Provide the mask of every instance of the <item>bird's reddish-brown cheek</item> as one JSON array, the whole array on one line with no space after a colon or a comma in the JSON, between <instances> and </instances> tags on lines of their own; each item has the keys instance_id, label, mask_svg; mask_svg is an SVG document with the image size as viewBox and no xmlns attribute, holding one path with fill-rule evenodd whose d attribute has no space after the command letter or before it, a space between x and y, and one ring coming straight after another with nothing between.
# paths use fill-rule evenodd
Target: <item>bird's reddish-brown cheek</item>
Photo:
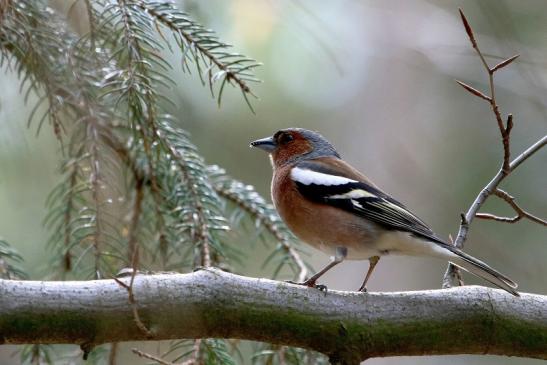
<instances>
[{"instance_id":1,"label":"bird's reddish-brown cheek","mask_svg":"<svg viewBox=\"0 0 547 365\"><path fill-rule=\"evenodd\" d=\"M292 157L302 155L311 152L312 148L309 142L305 140L301 140L297 139L288 145L283 147L277 148L274 152L272 157L274 161L277 166L282 165L288 160Z\"/></svg>"}]
</instances>

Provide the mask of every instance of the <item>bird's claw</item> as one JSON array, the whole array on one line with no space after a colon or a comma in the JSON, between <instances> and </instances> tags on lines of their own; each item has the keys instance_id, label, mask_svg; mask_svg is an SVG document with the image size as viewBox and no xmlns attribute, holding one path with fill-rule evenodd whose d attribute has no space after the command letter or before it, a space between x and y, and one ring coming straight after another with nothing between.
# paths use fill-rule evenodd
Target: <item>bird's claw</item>
<instances>
[{"instance_id":1,"label":"bird's claw","mask_svg":"<svg viewBox=\"0 0 547 365\"><path fill-rule=\"evenodd\" d=\"M314 281L307 280L303 282L297 282L290 280L285 280L285 282L292 284L310 287L310 288L314 288L326 293L328 290L327 286L326 285L318 284Z\"/></svg>"},{"instance_id":2,"label":"bird's claw","mask_svg":"<svg viewBox=\"0 0 547 365\"><path fill-rule=\"evenodd\" d=\"M317 285L313 286L317 289L325 293L327 293L328 289L328 287L326 285L318 284Z\"/></svg>"}]
</instances>

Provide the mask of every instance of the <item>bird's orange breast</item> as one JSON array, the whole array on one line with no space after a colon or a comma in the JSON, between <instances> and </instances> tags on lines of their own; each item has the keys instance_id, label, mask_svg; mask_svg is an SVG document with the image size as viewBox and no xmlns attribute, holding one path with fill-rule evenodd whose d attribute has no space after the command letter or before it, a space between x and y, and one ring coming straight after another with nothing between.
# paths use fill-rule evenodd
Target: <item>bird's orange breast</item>
<instances>
[{"instance_id":1,"label":"bird's orange breast","mask_svg":"<svg viewBox=\"0 0 547 365\"><path fill-rule=\"evenodd\" d=\"M314 202L305 198L299 193L295 184L290 178L290 167L285 167L276 170L272 182L272 198L275 206L282 219L296 236L303 241L329 254L333 254L336 247L347 247L351 256L351 251L361 251L366 250L367 243L373 242L377 234L377 227L358 216L328 205Z\"/></svg>"}]
</instances>

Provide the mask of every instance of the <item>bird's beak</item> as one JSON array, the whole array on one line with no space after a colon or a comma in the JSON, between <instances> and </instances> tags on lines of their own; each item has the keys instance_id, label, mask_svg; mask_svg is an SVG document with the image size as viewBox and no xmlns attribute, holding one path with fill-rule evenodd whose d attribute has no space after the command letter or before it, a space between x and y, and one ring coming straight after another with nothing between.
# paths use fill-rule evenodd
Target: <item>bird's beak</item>
<instances>
[{"instance_id":1,"label":"bird's beak","mask_svg":"<svg viewBox=\"0 0 547 365\"><path fill-rule=\"evenodd\" d=\"M276 147L276 145L273 139L273 137L266 137L268 138L264 138L256 140L250 143L250 147L254 147L259 148L269 153L273 151Z\"/></svg>"}]
</instances>

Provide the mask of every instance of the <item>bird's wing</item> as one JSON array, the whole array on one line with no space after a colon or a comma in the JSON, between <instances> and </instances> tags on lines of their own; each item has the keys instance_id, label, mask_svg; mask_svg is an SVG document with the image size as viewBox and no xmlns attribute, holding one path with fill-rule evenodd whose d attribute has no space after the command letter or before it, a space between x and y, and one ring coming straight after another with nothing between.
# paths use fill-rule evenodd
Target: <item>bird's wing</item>
<instances>
[{"instance_id":1,"label":"bird's wing","mask_svg":"<svg viewBox=\"0 0 547 365\"><path fill-rule=\"evenodd\" d=\"M375 222L391 230L399 230L406 231L420 237L440 243L446 244L443 240L436 236L432 230L419 218L399 202L377 188L361 174L341 160L336 159L335 163L315 160L300 162L291 168L291 178L296 185L298 191L306 198L315 202L330 205Z\"/></svg>"}]
</instances>

